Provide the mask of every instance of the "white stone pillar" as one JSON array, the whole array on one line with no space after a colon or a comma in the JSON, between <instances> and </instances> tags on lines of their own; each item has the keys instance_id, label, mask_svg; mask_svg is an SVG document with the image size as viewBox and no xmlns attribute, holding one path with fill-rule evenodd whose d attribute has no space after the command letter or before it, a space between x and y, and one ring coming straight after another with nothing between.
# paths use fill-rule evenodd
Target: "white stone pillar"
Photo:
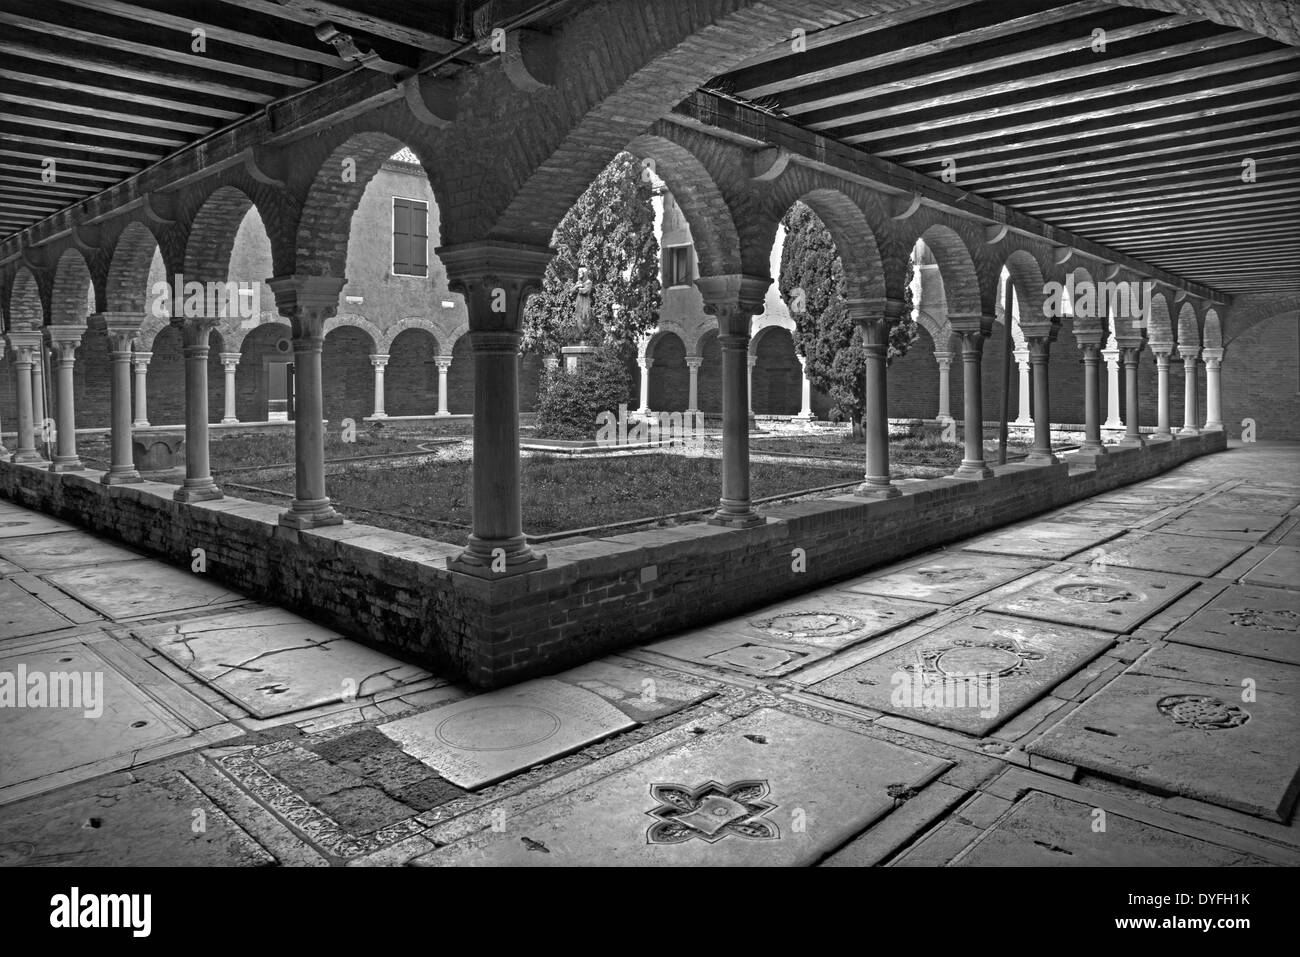
<instances>
[{"instance_id":1,"label":"white stone pillar","mask_svg":"<svg viewBox=\"0 0 1300 957\"><path fill-rule=\"evenodd\" d=\"M371 354L369 358L374 369L373 386L373 418L383 418L388 417L385 408L385 368L390 358L389 354Z\"/></svg>"},{"instance_id":2,"label":"white stone pillar","mask_svg":"<svg viewBox=\"0 0 1300 957\"><path fill-rule=\"evenodd\" d=\"M1184 364L1184 424L1179 434L1190 435L1197 435L1200 431L1199 426L1197 386L1197 364L1199 349L1180 347L1179 352Z\"/></svg>"},{"instance_id":3,"label":"white stone pillar","mask_svg":"<svg viewBox=\"0 0 1300 957\"><path fill-rule=\"evenodd\" d=\"M1154 352L1157 369L1157 423L1156 438L1171 438L1170 417L1170 397L1169 384L1170 362L1170 352L1166 351Z\"/></svg>"},{"instance_id":4,"label":"white stone pillar","mask_svg":"<svg viewBox=\"0 0 1300 957\"><path fill-rule=\"evenodd\" d=\"M1050 337L1046 335L1031 336L1026 332L1030 362L1032 366L1032 385L1034 392L1034 407L1033 411L1034 441L1026 460L1031 464L1050 465L1058 461L1051 449L1050 398L1049 370L1050 366Z\"/></svg>"},{"instance_id":5,"label":"white stone pillar","mask_svg":"<svg viewBox=\"0 0 1300 957\"><path fill-rule=\"evenodd\" d=\"M240 359L240 353L232 353L224 352L219 354L224 368L224 412L222 424L237 424L236 405L236 369Z\"/></svg>"},{"instance_id":6,"label":"white stone pillar","mask_svg":"<svg viewBox=\"0 0 1300 957\"><path fill-rule=\"evenodd\" d=\"M987 329L991 331L994 321L992 317L950 317L954 332L960 336L962 344L963 372L963 432L965 456L952 477L979 479L990 477L994 474L983 459L982 352Z\"/></svg>"},{"instance_id":7,"label":"white stone pillar","mask_svg":"<svg viewBox=\"0 0 1300 957\"><path fill-rule=\"evenodd\" d=\"M10 460L14 463L39 463L45 461L37 451L35 442L36 428L34 420L32 374L33 366L42 347L40 331L28 329L10 331L7 339L14 368L17 411L17 426L16 447Z\"/></svg>"},{"instance_id":8,"label":"white stone pillar","mask_svg":"<svg viewBox=\"0 0 1300 957\"><path fill-rule=\"evenodd\" d=\"M1121 351L1125 374L1126 394L1125 435L1120 444L1127 446L1142 446L1147 443L1140 433L1140 404L1138 375L1140 354L1142 350L1141 340L1137 340L1135 345L1121 344Z\"/></svg>"},{"instance_id":9,"label":"white stone pillar","mask_svg":"<svg viewBox=\"0 0 1300 957\"><path fill-rule=\"evenodd\" d=\"M685 360L689 374L689 395L687 413L698 413L698 375L703 361L702 357L688 356Z\"/></svg>"},{"instance_id":10,"label":"white stone pillar","mask_svg":"<svg viewBox=\"0 0 1300 957\"><path fill-rule=\"evenodd\" d=\"M31 384L33 408L33 424L37 444L45 455L53 456L52 450L48 448L49 438L46 425L48 419L52 419L47 409L44 370L47 350L43 339L32 355Z\"/></svg>"},{"instance_id":11,"label":"white stone pillar","mask_svg":"<svg viewBox=\"0 0 1300 957\"><path fill-rule=\"evenodd\" d=\"M807 360L805 356L797 356L801 369L801 408L797 418L809 421L813 420L814 416L811 406L811 398L812 384L807 369Z\"/></svg>"},{"instance_id":12,"label":"white stone pillar","mask_svg":"<svg viewBox=\"0 0 1300 957\"><path fill-rule=\"evenodd\" d=\"M951 419L950 400L950 376L951 354L946 352L936 352L935 356L939 369L938 406L937 419Z\"/></svg>"},{"instance_id":13,"label":"white stone pillar","mask_svg":"<svg viewBox=\"0 0 1300 957\"><path fill-rule=\"evenodd\" d=\"M86 330L86 326L82 324L56 324L47 327L46 332L57 358L56 397L57 427L57 449L50 468L50 472L79 471L85 469L76 451L74 395L75 389L74 368L76 351Z\"/></svg>"},{"instance_id":14,"label":"white stone pillar","mask_svg":"<svg viewBox=\"0 0 1300 957\"><path fill-rule=\"evenodd\" d=\"M643 415L648 415L651 411L649 405L649 374L654 362L653 357L643 356L638 358L640 370L640 407L638 412Z\"/></svg>"},{"instance_id":15,"label":"white stone pillar","mask_svg":"<svg viewBox=\"0 0 1300 957\"><path fill-rule=\"evenodd\" d=\"M173 495L174 501L186 503L219 499L224 496L215 483L210 471L208 407L208 375L209 337L217 322L214 317L184 318L182 325L186 399L185 408L185 442L186 476L181 486Z\"/></svg>"},{"instance_id":16,"label":"white stone pillar","mask_svg":"<svg viewBox=\"0 0 1300 957\"><path fill-rule=\"evenodd\" d=\"M889 462L889 428L886 372L890 329L901 317L904 303L897 301L880 301L850 300L846 303L849 315L859 326L865 357L865 406L863 420L866 453L864 481L855 492L859 495L890 498L900 495L899 489L891 484Z\"/></svg>"},{"instance_id":17,"label":"white stone pillar","mask_svg":"<svg viewBox=\"0 0 1300 957\"><path fill-rule=\"evenodd\" d=\"M438 371L438 409L436 414L441 417L450 415L448 407L448 371L453 359L449 356L439 356L435 360ZM548 355L547 361L558 364L554 357Z\"/></svg>"},{"instance_id":18,"label":"white stone pillar","mask_svg":"<svg viewBox=\"0 0 1300 957\"><path fill-rule=\"evenodd\" d=\"M147 415L147 372L149 363L152 356L152 352L134 352L132 358L135 380L135 410L132 425L137 428L150 426Z\"/></svg>"},{"instance_id":19,"label":"white stone pillar","mask_svg":"<svg viewBox=\"0 0 1300 957\"><path fill-rule=\"evenodd\" d=\"M1202 352L1206 368L1207 386L1205 431L1223 431L1221 407L1221 364L1224 350L1216 348L1206 348Z\"/></svg>"},{"instance_id":20,"label":"white stone pillar","mask_svg":"<svg viewBox=\"0 0 1300 957\"><path fill-rule=\"evenodd\" d=\"M1124 424L1119 414L1120 404L1120 378L1121 360L1120 351L1116 346L1101 350L1101 354L1106 363L1107 371L1107 416L1101 428L1112 430L1123 430Z\"/></svg>"},{"instance_id":21,"label":"white stone pillar","mask_svg":"<svg viewBox=\"0 0 1300 957\"><path fill-rule=\"evenodd\" d=\"M1035 421L1031 413L1031 373L1030 349L1019 349L1013 351L1013 357L1018 367L1018 415L1012 424L1018 426L1033 426Z\"/></svg>"},{"instance_id":22,"label":"white stone pillar","mask_svg":"<svg viewBox=\"0 0 1300 957\"><path fill-rule=\"evenodd\" d=\"M756 365L757 356L750 354L747 357L747 381L748 415L752 419L755 414L753 404L753 371Z\"/></svg>"},{"instance_id":23,"label":"white stone pillar","mask_svg":"<svg viewBox=\"0 0 1300 957\"><path fill-rule=\"evenodd\" d=\"M131 376L132 343L145 318L144 314L104 313L103 317L110 344L111 374L111 456L110 469L100 478L103 485L129 484L142 481L134 465L132 443Z\"/></svg>"}]
</instances>

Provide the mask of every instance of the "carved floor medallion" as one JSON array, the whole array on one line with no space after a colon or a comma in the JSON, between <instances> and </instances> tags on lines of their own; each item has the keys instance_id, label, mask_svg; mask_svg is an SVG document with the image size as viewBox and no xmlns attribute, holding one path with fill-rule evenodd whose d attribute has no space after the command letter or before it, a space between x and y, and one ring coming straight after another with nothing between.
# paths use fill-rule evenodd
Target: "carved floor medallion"
<instances>
[{"instance_id":1,"label":"carved floor medallion","mask_svg":"<svg viewBox=\"0 0 1300 957\"><path fill-rule=\"evenodd\" d=\"M749 624L780 639L806 640L833 637L850 633L860 629L865 625L862 621L851 616L834 612L795 611L768 617L751 619Z\"/></svg>"},{"instance_id":2,"label":"carved floor medallion","mask_svg":"<svg viewBox=\"0 0 1300 957\"><path fill-rule=\"evenodd\" d=\"M777 824L763 817L779 805L765 800L769 792L767 780L744 780L725 786L713 780L693 788L678 784L652 784L649 792L659 805L646 813L656 821L647 829L647 844L678 844L692 840L714 843L728 837L754 841L769 841L781 838Z\"/></svg>"},{"instance_id":3,"label":"carved floor medallion","mask_svg":"<svg viewBox=\"0 0 1300 957\"><path fill-rule=\"evenodd\" d=\"M1227 588L1169 635L1170 641L1300 665L1300 615L1297 611L1294 593L1279 589L1246 584Z\"/></svg>"},{"instance_id":4,"label":"carved floor medallion","mask_svg":"<svg viewBox=\"0 0 1300 957\"><path fill-rule=\"evenodd\" d=\"M914 599L941 604L954 604L985 592L1043 567L1043 563L1011 558L997 558L971 552L954 552L931 557L886 573L864 578L842 586L844 591L895 598Z\"/></svg>"},{"instance_id":5,"label":"carved floor medallion","mask_svg":"<svg viewBox=\"0 0 1300 957\"><path fill-rule=\"evenodd\" d=\"M1249 720L1249 713L1216 697L1192 694L1180 694L1166 697L1157 702L1157 707L1161 714L1176 724L1198 730L1220 730L1240 727Z\"/></svg>"},{"instance_id":6,"label":"carved floor medallion","mask_svg":"<svg viewBox=\"0 0 1300 957\"><path fill-rule=\"evenodd\" d=\"M1196 579L1135 569L1108 567L1104 574L1092 566L1078 566L1067 571L1035 583L988 606L991 611L1124 633L1138 625L1196 586Z\"/></svg>"}]
</instances>

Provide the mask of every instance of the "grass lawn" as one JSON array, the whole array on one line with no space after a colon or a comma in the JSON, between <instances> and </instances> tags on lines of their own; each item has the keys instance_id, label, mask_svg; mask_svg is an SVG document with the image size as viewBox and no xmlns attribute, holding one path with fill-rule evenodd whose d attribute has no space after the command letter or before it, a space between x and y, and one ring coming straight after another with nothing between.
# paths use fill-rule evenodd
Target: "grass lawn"
<instances>
[{"instance_id":1,"label":"grass lawn","mask_svg":"<svg viewBox=\"0 0 1300 957\"><path fill-rule=\"evenodd\" d=\"M721 487L721 463L719 459L663 454L584 459L572 459L540 455L524 458L522 468L523 521L526 533L540 535L678 513L717 505ZM355 521L455 543L463 543L471 518L471 473L469 461L444 461L385 471L357 468L328 478L327 490L340 512ZM755 499L860 480L861 467L849 466L828 468L754 462L751 466L752 495ZM243 480L274 491L293 492L293 479L261 482L251 476ZM286 501L232 488L230 494L280 503Z\"/></svg>"},{"instance_id":2,"label":"grass lawn","mask_svg":"<svg viewBox=\"0 0 1300 957\"><path fill-rule=\"evenodd\" d=\"M856 462L865 458L865 443L863 439L855 440L847 429L842 432L827 432L820 435L793 435L789 438L757 436L751 438L751 449L756 452L773 452ZM932 468L955 469L964 457L964 446L959 440L956 444L943 442L938 431L928 431L920 435L890 438L889 459L891 467L919 466ZM995 461L998 447L996 434L990 435L991 430L985 430L985 456L987 461ZM1009 456L1027 453L1031 444L1009 438L1007 446Z\"/></svg>"}]
</instances>

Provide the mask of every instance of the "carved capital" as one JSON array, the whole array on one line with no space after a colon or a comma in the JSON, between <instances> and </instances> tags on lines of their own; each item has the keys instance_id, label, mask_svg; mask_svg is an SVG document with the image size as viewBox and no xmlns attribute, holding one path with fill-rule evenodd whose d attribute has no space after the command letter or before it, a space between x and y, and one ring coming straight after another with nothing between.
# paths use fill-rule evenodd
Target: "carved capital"
<instances>
[{"instance_id":1,"label":"carved capital","mask_svg":"<svg viewBox=\"0 0 1300 957\"><path fill-rule=\"evenodd\" d=\"M974 332L986 337L990 335L996 321L995 316L990 314L986 315L971 313L973 314L950 314L948 318L953 332L964 337L968 334Z\"/></svg>"},{"instance_id":2,"label":"carved capital","mask_svg":"<svg viewBox=\"0 0 1300 957\"><path fill-rule=\"evenodd\" d=\"M42 346L43 337L40 331L26 329L10 331L5 337L14 356L15 365L31 365Z\"/></svg>"},{"instance_id":3,"label":"carved capital","mask_svg":"<svg viewBox=\"0 0 1300 957\"><path fill-rule=\"evenodd\" d=\"M731 274L698 278L695 282L705 303L705 313L717 317L720 334L749 337L751 317L763 313L766 293L772 281L769 277Z\"/></svg>"},{"instance_id":4,"label":"carved capital","mask_svg":"<svg viewBox=\"0 0 1300 957\"><path fill-rule=\"evenodd\" d=\"M179 327L182 335L183 349L187 355L208 354L210 334L218 325L218 318L206 316L199 317L189 317L179 320L173 320L172 325Z\"/></svg>"},{"instance_id":5,"label":"carved capital","mask_svg":"<svg viewBox=\"0 0 1300 957\"><path fill-rule=\"evenodd\" d=\"M390 355L386 354L370 354L369 358L373 367L378 370L384 370L390 359Z\"/></svg>"},{"instance_id":6,"label":"carved capital","mask_svg":"<svg viewBox=\"0 0 1300 957\"><path fill-rule=\"evenodd\" d=\"M80 345L87 328L84 324L59 324L46 327L46 335L51 348L61 363L70 363L74 361L76 348Z\"/></svg>"},{"instance_id":7,"label":"carved capital","mask_svg":"<svg viewBox=\"0 0 1300 957\"><path fill-rule=\"evenodd\" d=\"M341 277L315 276L285 276L266 280L274 295L277 309L282 316L289 320L294 340L323 337L323 323L337 312L339 295L347 280Z\"/></svg>"},{"instance_id":8,"label":"carved capital","mask_svg":"<svg viewBox=\"0 0 1300 957\"><path fill-rule=\"evenodd\" d=\"M449 288L463 295L468 306L471 329L482 331L517 331L521 329L523 306L532 293L540 290L545 269L555 254L553 248L490 240L439 248L436 252L447 271Z\"/></svg>"}]
</instances>

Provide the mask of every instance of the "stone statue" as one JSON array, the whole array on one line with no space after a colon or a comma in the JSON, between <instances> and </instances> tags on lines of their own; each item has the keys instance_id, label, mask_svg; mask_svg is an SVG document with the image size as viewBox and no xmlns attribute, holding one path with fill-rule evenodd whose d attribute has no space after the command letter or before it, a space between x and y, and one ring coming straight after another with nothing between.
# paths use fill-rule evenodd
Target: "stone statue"
<instances>
[{"instance_id":1,"label":"stone statue","mask_svg":"<svg viewBox=\"0 0 1300 957\"><path fill-rule=\"evenodd\" d=\"M592 298L595 285L586 267L579 267L577 280L574 285L575 304L573 325L576 339L582 343L591 339L597 331L593 319Z\"/></svg>"}]
</instances>

